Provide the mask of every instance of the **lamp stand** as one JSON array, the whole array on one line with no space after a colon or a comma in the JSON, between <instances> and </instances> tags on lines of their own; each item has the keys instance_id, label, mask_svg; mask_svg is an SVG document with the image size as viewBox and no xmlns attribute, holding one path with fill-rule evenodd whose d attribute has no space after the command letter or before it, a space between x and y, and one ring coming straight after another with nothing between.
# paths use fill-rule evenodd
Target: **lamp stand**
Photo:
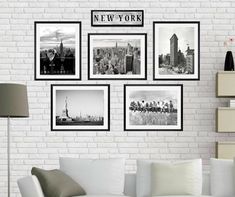
<instances>
[{"instance_id":1,"label":"lamp stand","mask_svg":"<svg viewBox=\"0 0 235 197\"><path fill-rule=\"evenodd\" d=\"M0 93L1 91L0 98L0 117L5 118L7 118L7 135L6 133L7 139L7 177L7 189L7 196L10 197L11 189L11 182L10 184L11 176L11 163L10 165L11 160L10 156L11 150L11 141L10 128L11 130L10 123L10 118L24 118L29 117L28 101L27 94L27 87L26 85L10 83L0 83Z\"/></svg>"},{"instance_id":2,"label":"lamp stand","mask_svg":"<svg viewBox=\"0 0 235 197\"><path fill-rule=\"evenodd\" d=\"M8 160L7 166L8 164L8 197L10 197L10 118L8 115L7 120L7 155L8 159L7 162Z\"/></svg>"}]
</instances>

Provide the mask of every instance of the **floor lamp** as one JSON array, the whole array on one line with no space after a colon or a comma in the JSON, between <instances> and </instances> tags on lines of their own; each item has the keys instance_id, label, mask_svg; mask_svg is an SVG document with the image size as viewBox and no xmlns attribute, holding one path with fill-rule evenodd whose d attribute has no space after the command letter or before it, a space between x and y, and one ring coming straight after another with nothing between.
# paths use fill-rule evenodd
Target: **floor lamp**
<instances>
[{"instance_id":1,"label":"floor lamp","mask_svg":"<svg viewBox=\"0 0 235 197\"><path fill-rule=\"evenodd\" d=\"M10 197L10 118L19 118L28 117L29 115L28 109L27 88L25 85L17 84L12 84L8 83L8 84L4 83L0 83L0 117L8 118L7 119L7 158L8 164L7 162L8 170L8 197Z\"/></svg>"}]
</instances>

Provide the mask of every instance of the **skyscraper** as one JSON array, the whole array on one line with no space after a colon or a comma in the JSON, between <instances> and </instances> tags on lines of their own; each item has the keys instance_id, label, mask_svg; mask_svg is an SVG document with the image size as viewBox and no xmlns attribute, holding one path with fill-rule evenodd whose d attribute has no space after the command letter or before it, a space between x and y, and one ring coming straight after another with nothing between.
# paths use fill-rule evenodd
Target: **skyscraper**
<instances>
[{"instance_id":1,"label":"skyscraper","mask_svg":"<svg viewBox=\"0 0 235 197\"><path fill-rule=\"evenodd\" d=\"M186 51L186 69L189 73L194 74L194 49L190 49L189 45Z\"/></svg>"},{"instance_id":2,"label":"skyscraper","mask_svg":"<svg viewBox=\"0 0 235 197\"><path fill-rule=\"evenodd\" d=\"M60 49L60 57L63 57L64 55L64 49L62 40L61 38Z\"/></svg>"},{"instance_id":3,"label":"skyscraper","mask_svg":"<svg viewBox=\"0 0 235 197\"><path fill-rule=\"evenodd\" d=\"M173 66L177 66L178 64L178 36L177 38L176 34L173 34L171 38L170 39L170 64Z\"/></svg>"}]
</instances>

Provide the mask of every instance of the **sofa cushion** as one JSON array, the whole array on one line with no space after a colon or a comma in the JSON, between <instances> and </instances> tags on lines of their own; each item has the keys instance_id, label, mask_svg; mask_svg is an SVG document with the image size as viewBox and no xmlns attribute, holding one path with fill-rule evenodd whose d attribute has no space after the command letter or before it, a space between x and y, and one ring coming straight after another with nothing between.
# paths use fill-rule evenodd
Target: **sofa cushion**
<instances>
[{"instance_id":1,"label":"sofa cushion","mask_svg":"<svg viewBox=\"0 0 235 197\"><path fill-rule=\"evenodd\" d=\"M197 196L199 195L194 196L190 195L179 195L175 196L169 195L171 196L151 196L154 197L214 197L212 196L205 195L201 195Z\"/></svg>"},{"instance_id":2,"label":"sofa cushion","mask_svg":"<svg viewBox=\"0 0 235 197\"><path fill-rule=\"evenodd\" d=\"M235 196L234 187L234 178L233 180L234 172L234 167L233 160L219 159L213 159L213 157L210 161L211 171L211 192L212 196L219 197L233 197Z\"/></svg>"},{"instance_id":3,"label":"sofa cushion","mask_svg":"<svg viewBox=\"0 0 235 197\"><path fill-rule=\"evenodd\" d=\"M198 196L201 195L202 189L202 164L200 159L196 160L194 160L182 162L170 163L152 163L152 196L173 195L194 195Z\"/></svg>"},{"instance_id":4,"label":"sofa cushion","mask_svg":"<svg viewBox=\"0 0 235 197\"><path fill-rule=\"evenodd\" d=\"M73 196L76 197L128 197L130 196L120 195L86 195L82 196Z\"/></svg>"},{"instance_id":5,"label":"sofa cushion","mask_svg":"<svg viewBox=\"0 0 235 197\"><path fill-rule=\"evenodd\" d=\"M128 197L130 196L118 195L86 195L82 196L73 196L76 197ZM151 196L154 197L211 197L213 196L205 195L194 196L190 195L179 195L175 196L169 195L171 196Z\"/></svg>"},{"instance_id":6,"label":"sofa cushion","mask_svg":"<svg viewBox=\"0 0 235 197\"><path fill-rule=\"evenodd\" d=\"M18 180L17 179L18 186L20 190L21 196L24 197L45 197L41 188L39 181L36 176L32 175L33 176L27 176L22 178Z\"/></svg>"},{"instance_id":7,"label":"sofa cushion","mask_svg":"<svg viewBox=\"0 0 235 197\"><path fill-rule=\"evenodd\" d=\"M66 158L60 158L60 169L64 172L70 176L82 186L88 195L123 195L124 189L125 163L125 159L106 159L94 160L88 159Z\"/></svg>"},{"instance_id":8,"label":"sofa cushion","mask_svg":"<svg viewBox=\"0 0 235 197\"><path fill-rule=\"evenodd\" d=\"M56 169L54 170L45 170L33 167L31 173L32 171L32 175L35 175L38 179L40 183L42 189L45 196L50 197L59 197L57 196L64 197L84 195L86 193L85 192L81 186L70 177L61 171Z\"/></svg>"}]
</instances>

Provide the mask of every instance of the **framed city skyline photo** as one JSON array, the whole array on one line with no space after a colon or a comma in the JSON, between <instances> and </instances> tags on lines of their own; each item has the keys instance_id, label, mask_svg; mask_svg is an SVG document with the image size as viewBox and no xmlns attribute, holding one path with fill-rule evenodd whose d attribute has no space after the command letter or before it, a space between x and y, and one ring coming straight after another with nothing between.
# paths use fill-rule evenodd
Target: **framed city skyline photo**
<instances>
[{"instance_id":1,"label":"framed city skyline photo","mask_svg":"<svg viewBox=\"0 0 235 197\"><path fill-rule=\"evenodd\" d=\"M136 85L124 85L124 130L127 131L183 131L183 85L178 84L170 85Z\"/></svg>"},{"instance_id":2,"label":"framed city skyline photo","mask_svg":"<svg viewBox=\"0 0 235 197\"><path fill-rule=\"evenodd\" d=\"M200 80L200 22L194 21L193 22L189 21L178 22L174 21L169 21L165 22L161 21L159 22L153 22L153 64L154 68L153 77L154 80Z\"/></svg>"},{"instance_id":3,"label":"framed city skyline photo","mask_svg":"<svg viewBox=\"0 0 235 197\"><path fill-rule=\"evenodd\" d=\"M90 84L88 85L51 85L51 130L54 131L110 131L110 85L95 84L95 85Z\"/></svg>"},{"instance_id":4,"label":"framed city skyline photo","mask_svg":"<svg viewBox=\"0 0 235 197\"><path fill-rule=\"evenodd\" d=\"M35 35L35 80L81 80L81 22L71 22L67 21L63 22L56 22L36 21L34 25Z\"/></svg>"},{"instance_id":5,"label":"framed city skyline photo","mask_svg":"<svg viewBox=\"0 0 235 197\"><path fill-rule=\"evenodd\" d=\"M143 33L128 33L124 34L120 33L117 34L113 33L96 33L88 34L88 80L105 80L103 79L111 80L137 80L141 80L147 79L147 34Z\"/></svg>"}]
</instances>

